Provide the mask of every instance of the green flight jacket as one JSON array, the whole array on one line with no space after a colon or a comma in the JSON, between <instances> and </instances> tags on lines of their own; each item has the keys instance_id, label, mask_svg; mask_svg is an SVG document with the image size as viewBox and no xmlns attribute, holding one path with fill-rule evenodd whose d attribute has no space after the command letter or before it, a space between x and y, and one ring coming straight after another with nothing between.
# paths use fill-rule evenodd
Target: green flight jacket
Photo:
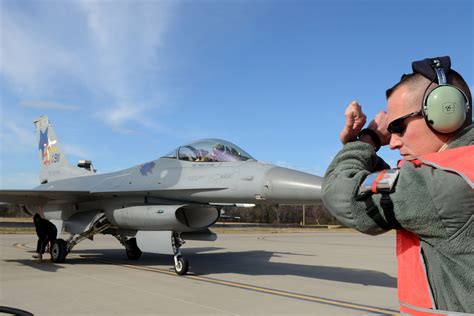
<instances>
[{"instance_id":1,"label":"green flight jacket","mask_svg":"<svg viewBox=\"0 0 474 316\"><path fill-rule=\"evenodd\" d=\"M423 165L417 168L412 163L404 163L401 168L395 190L390 196L393 202L395 218L401 224L402 228L418 235L430 287L436 308L440 310L474 313L474 190L457 174ZM375 235L387 232L377 225L372 218L367 215L365 202L355 200L359 187L368 174L384 169L390 168L375 152L372 145L360 141L355 141L346 144L336 156L326 171L322 187L323 201L328 210L343 224L367 234ZM457 135L448 148L460 147L474 144L474 125L471 124ZM382 216L384 216L380 203L380 194L376 194L372 197ZM474 157L465 157L473 163Z\"/></svg>"}]
</instances>

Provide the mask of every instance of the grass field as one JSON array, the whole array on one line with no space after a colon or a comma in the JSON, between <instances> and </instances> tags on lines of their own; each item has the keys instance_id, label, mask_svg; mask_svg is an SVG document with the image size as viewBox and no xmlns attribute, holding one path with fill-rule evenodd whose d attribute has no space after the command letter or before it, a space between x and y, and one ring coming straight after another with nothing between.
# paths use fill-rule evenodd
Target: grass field
<instances>
[{"instance_id":1,"label":"grass field","mask_svg":"<svg viewBox=\"0 0 474 316\"><path fill-rule=\"evenodd\" d=\"M35 228L33 227L0 227L0 234L36 234Z\"/></svg>"}]
</instances>

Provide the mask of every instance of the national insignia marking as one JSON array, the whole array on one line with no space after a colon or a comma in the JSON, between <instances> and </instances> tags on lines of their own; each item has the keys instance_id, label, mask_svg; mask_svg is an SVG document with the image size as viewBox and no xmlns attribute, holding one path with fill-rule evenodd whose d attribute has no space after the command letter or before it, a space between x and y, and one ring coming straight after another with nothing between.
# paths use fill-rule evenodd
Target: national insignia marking
<instances>
[{"instance_id":1,"label":"national insignia marking","mask_svg":"<svg viewBox=\"0 0 474 316\"><path fill-rule=\"evenodd\" d=\"M155 162L148 162L140 167L140 172L143 176L147 176L149 174L147 173L152 173L152 171L155 165Z\"/></svg>"}]
</instances>

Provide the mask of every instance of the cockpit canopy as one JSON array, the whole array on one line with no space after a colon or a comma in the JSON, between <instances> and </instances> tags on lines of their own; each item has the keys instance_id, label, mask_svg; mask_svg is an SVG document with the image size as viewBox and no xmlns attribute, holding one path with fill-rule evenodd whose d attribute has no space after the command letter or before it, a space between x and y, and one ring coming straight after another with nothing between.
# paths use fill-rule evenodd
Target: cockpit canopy
<instances>
[{"instance_id":1,"label":"cockpit canopy","mask_svg":"<svg viewBox=\"0 0 474 316\"><path fill-rule=\"evenodd\" d=\"M164 157L171 158L175 158L186 161L199 162L217 162L240 161L255 160L253 157L236 145L224 140L216 139L204 139L178 148Z\"/></svg>"}]
</instances>

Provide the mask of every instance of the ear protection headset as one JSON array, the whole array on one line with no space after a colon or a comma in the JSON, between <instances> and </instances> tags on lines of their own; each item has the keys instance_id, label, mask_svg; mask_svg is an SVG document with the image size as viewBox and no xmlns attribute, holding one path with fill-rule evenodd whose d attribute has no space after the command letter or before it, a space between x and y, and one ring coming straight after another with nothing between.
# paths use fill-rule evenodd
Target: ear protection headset
<instances>
[{"instance_id":1,"label":"ear protection headset","mask_svg":"<svg viewBox=\"0 0 474 316\"><path fill-rule=\"evenodd\" d=\"M446 73L450 71L450 60L449 56L441 57L414 62L412 65L413 71L421 74L432 82L436 82L440 85L424 96L422 107L422 113L426 122L431 128L440 133L450 133L454 132L462 127L465 121L470 105L467 97L465 93L457 87L447 83Z\"/></svg>"}]
</instances>

